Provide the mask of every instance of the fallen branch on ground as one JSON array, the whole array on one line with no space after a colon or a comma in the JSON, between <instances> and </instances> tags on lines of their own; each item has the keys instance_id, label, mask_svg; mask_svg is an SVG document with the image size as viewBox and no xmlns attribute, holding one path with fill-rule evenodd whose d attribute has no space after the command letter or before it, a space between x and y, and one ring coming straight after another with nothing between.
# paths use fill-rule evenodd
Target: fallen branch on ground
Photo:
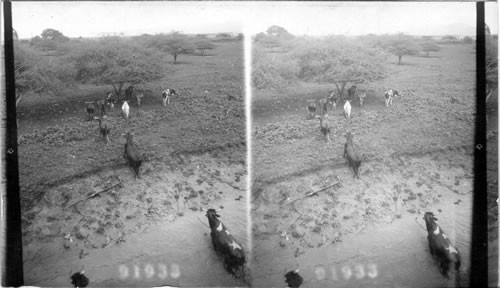
<instances>
[{"instance_id":1,"label":"fallen branch on ground","mask_svg":"<svg viewBox=\"0 0 500 288\"><path fill-rule=\"evenodd\" d=\"M80 199L66 206L65 209L75 205L82 201L85 201L96 196L100 194L108 191L115 187L116 187L122 184L121 180L120 182L117 183L100 191L95 192L87 196L86 198Z\"/></svg>"},{"instance_id":2,"label":"fallen branch on ground","mask_svg":"<svg viewBox=\"0 0 500 288\"><path fill-rule=\"evenodd\" d=\"M301 196L287 203L287 204L291 204L299 200L305 199L305 198L313 196L320 192L328 189L340 183L338 181L328 186L315 191L312 191L307 193L303 196Z\"/></svg>"}]
</instances>

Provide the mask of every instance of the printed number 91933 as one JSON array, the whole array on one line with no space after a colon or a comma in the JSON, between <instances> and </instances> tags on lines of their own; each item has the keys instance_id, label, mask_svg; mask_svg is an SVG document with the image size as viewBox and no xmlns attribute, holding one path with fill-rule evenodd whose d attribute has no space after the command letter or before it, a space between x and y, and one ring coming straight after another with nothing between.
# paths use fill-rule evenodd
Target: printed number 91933
<instances>
[{"instance_id":1,"label":"printed number 91933","mask_svg":"<svg viewBox=\"0 0 500 288\"><path fill-rule=\"evenodd\" d=\"M146 264L142 266L135 264L130 268L125 265L120 265L119 268L120 279L124 280L130 277L137 279L143 279L143 277L150 279L156 277L163 280L168 278L169 276L174 279L179 278L181 274L179 265L175 264L170 265L170 270L168 270L167 265L163 264L157 264L156 266L151 264ZM168 272L170 271L170 275Z\"/></svg>"}]
</instances>

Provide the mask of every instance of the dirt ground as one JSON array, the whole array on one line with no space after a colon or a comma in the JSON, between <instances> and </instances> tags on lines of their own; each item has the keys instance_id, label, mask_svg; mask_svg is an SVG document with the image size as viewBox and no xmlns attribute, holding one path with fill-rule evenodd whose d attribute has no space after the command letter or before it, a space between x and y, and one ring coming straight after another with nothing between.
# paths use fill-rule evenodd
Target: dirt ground
<instances>
[{"instance_id":1,"label":"dirt ground","mask_svg":"<svg viewBox=\"0 0 500 288\"><path fill-rule=\"evenodd\" d=\"M459 217L455 214L463 205L471 207L473 183L473 158L475 114L475 53L472 45L448 45L433 58L419 57L403 57L403 65L396 65L393 59L388 59L389 77L381 81L358 85L359 89L374 90L374 94L368 96L362 109L355 100L351 119L345 120L341 106L328 114L332 128L331 142L327 142L320 132L318 119L307 120L307 100L326 97L332 87L327 85L303 84L281 93L255 92L252 104L252 151L253 157L252 180L252 205L255 267L270 260L266 253L271 245L279 250L272 256L282 263L275 272L257 270L253 276L263 285L278 285L283 282L284 266L289 270L306 267L310 285L320 287L324 282L314 283L314 273L307 269L314 266L314 260L307 256L317 250L324 254L348 239L362 235L364 230L379 231L385 226L392 227L415 218L418 212L442 210L448 214L448 227L442 227L449 233L458 226L464 230L457 234L456 243L462 241L462 254L467 254L470 245L470 216ZM352 132L363 161L360 168L360 179L355 179L343 156L347 131ZM497 207L491 200L498 197L492 188L489 199L489 219L490 239L496 239ZM394 99L393 106L386 108L384 104L383 91L390 88L399 90L401 96ZM401 282L389 285L419 285L417 273L406 273ZM442 283L439 275L428 284L453 287L454 283ZM303 197L309 192L314 191L334 185L312 197ZM490 141L496 141L497 128L490 128ZM494 172L495 157L490 157L490 171ZM489 183L496 183L497 173L491 173ZM367 250L375 247L370 243L360 243ZM391 282L370 283L381 288ZM463 266L465 273L470 264L467 260ZM433 274L440 274L433 263ZM421 229L415 224L411 229ZM337 282L328 284L344 286Z\"/></svg>"},{"instance_id":2,"label":"dirt ground","mask_svg":"<svg viewBox=\"0 0 500 288\"><path fill-rule=\"evenodd\" d=\"M102 98L110 87L79 86L65 96L24 98L18 110L19 126L18 133L25 285L56 286L70 286L69 274L84 268L93 286L156 285L215 285L244 286L244 281L234 279L225 271L221 260L215 254L211 246L207 219L199 209L212 207L222 209L221 218L239 241L248 247L246 207L247 198L246 143L243 82L243 42L220 43L210 56L182 56L180 64L174 65L172 73L162 81L144 85L152 91L144 97L141 108L132 101L129 121L120 116L120 104L107 114L111 127L110 144L106 145L99 133L97 121L88 121L83 102ZM145 160L141 168L141 178L137 180L123 157L125 139L122 134L130 130ZM161 105L161 87L176 88L177 94L166 108ZM174 262L183 274L173 278L157 277L165 264L174 276ZM150 268L131 268L138 261L146 261L157 269L152 278ZM203 273L197 273L203 263L190 254L195 251L210 267ZM123 277L120 270L125 263L135 276Z\"/></svg>"}]
</instances>

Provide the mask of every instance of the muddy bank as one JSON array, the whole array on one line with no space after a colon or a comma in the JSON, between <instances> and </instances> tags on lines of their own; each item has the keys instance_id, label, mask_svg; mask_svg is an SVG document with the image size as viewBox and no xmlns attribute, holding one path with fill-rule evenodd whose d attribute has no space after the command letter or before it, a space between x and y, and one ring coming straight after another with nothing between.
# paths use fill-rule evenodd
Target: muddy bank
<instances>
[{"instance_id":1,"label":"muddy bank","mask_svg":"<svg viewBox=\"0 0 500 288\"><path fill-rule=\"evenodd\" d=\"M253 222L254 279L257 286L283 285L284 269L291 270L300 267L308 287L342 286L402 287L443 286L453 286L454 282L444 281L428 250L422 216L418 216L418 211L443 211L439 217L442 227L463 254L462 268L465 279L470 266L469 255L471 228L473 176L472 171L472 154L443 153L419 156L401 156L364 164L360 179L353 180L352 170L347 167L327 167L311 173L260 186L256 182L255 187L260 187L252 208ZM370 264L377 264L379 276L372 278L359 277L351 281L343 278L342 266L349 265L354 269L359 263L366 272ZM325 265L329 279L318 280L315 270L317 265ZM335 185L310 197L297 200L308 192L332 185ZM331 267L336 266L338 279L331 278ZM260 268L265 264L277 270L268 270Z\"/></svg>"},{"instance_id":2,"label":"muddy bank","mask_svg":"<svg viewBox=\"0 0 500 288\"><path fill-rule=\"evenodd\" d=\"M221 216L226 225L240 242L248 247L246 208L246 167L242 164L230 164L208 154L197 156L184 157L182 165L172 166L159 162L150 163L150 171L143 174L142 179L134 180L132 172L127 168L104 171L51 188L44 195L41 202L32 209L23 213L23 236L25 279L25 285L52 286L68 286L71 271L85 270L93 286L122 286L177 285L200 286L208 285L228 286L244 286L244 282L232 278L224 269L221 259L215 255L211 245L208 222L200 208L212 207L222 209ZM112 188L89 199L89 194L108 188ZM169 277L164 276L163 269L167 269ZM123 276L127 268L129 277ZM181 272L177 277L176 268Z\"/></svg>"}]
</instances>

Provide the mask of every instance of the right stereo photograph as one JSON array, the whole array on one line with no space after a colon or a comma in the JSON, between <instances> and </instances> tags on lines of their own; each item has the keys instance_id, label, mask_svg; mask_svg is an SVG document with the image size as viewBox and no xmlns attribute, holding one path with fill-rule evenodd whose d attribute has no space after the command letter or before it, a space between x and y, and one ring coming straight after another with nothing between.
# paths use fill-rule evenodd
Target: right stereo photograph
<instances>
[{"instance_id":1,"label":"right stereo photograph","mask_svg":"<svg viewBox=\"0 0 500 288\"><path fill-rule=\"evenodd\" d=\"M496 285L498 274L498 233L497 78L498 32L497 3L485 3L485 21L486 67L476 67L476 3L387 2L383 3L306 3L262 3L262 8L254 11L256 19L267 19L251 26L252 57L251 150L252 284L258 287L468 287L471 276L472 221L475 173L474 163L476 113L476 70L486 69L488 212L488 246L489 250L488 283Z\"/></svg>"}]
</instances>

